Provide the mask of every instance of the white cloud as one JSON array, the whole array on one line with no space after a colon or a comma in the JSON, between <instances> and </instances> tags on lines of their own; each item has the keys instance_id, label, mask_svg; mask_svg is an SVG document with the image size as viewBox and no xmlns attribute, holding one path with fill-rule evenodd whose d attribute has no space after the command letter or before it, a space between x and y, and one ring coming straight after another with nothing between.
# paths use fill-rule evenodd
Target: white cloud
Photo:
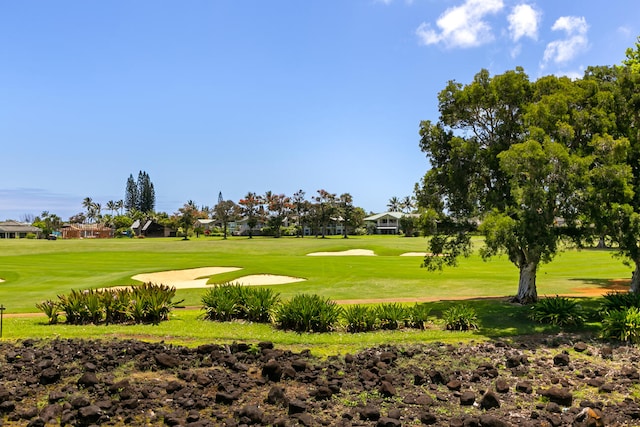
<instances>
[{"instance_id":1,"label":"white cloud","mask_svg":"<svg viewBox=\"0 0 640 427\"><path fill-rule=\"evenodd\" d=\"M415 32L421 43L428 45L441 43L448 47L454 48L458 47L463 48L478 46L494 40L490 25L484 20L485 16L499 12L504 8L503 0L467 0L461 5L447 9L438 19L436 23L439 31L434 30L430 23L422 23Z\"/></svg>"},{"instance_id":2,"label":"white cloud","mask_svg":"<svg viewBox=\"0 0 640 427\"><path fill-rule=\"evenodd\" d=\"M537 40L539 25L541 17L541 13L528 4L521 4L513 8L513 9L507 18L509 23L509 31L512 39L517 42L521 37L528 37L534 40Z\"/></svg>"},{"instance_id":3,"label":"white cloud","mask_svg":"<svg viewBox=\"0 0 640 427\"><path fill-rule=\"evenodd\" d=\"M588 26L584 17L567 16L558 18L552 27L553 31L564 31L567 36L563 39L555 40L549 43L546 48L543 57L543 67L549 62L560 64L566 63L573 59L579 54L586 50L588 46L588 41L587 34Z\"/></svg>"}]
</instances>

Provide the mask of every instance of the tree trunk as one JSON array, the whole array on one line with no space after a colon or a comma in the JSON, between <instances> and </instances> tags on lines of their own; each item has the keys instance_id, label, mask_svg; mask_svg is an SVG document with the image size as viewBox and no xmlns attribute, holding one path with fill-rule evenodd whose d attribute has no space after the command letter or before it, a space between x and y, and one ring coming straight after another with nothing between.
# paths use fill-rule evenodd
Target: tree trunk
<instances>
[{"instance_id":1,"label":"tree trunk","mask_svg":"<svg viewBox=\"0 0 640 427\"><path fill-rule=\"evenodd\" d=\"M520 266L520 271L518 293L514 301L522 304L528 304L537 302L538 298L537 293L536 283L537 263L529 262Z\"/></svg>"},{"instance_id":2,"label":"tree trunk","mask_svg":"<svg viewBox=\"0 0 640 427\"><path fill-rule=\"evenodd\" d=\"M636 260L635 263L635 269L633 273L630 285L630 292L632 292L636 293L640 292L640 260Z\"/></svg>"}]
</instances>

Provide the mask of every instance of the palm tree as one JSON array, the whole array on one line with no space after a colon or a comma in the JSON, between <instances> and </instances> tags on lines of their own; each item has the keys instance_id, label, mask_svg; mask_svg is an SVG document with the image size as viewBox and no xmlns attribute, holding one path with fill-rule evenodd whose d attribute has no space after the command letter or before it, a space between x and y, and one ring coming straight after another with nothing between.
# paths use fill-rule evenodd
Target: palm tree
<instances>
[{"instance_id":1,"label":"palm tree","mask_svg":"<svg viewBox=\"0 0 640 427\"><path fill-rule=\"evenodd\" d=\"M86 212L86 219L87 219L91 222L94 216L93 201L91 197L85 197L81 205L85 208Z\"/></svg>"},{"instance_id":2,"label":"palm tree","mask_svg":"<svg viewBox=\"0 0 640 427\"><path fill-rule=\"evenodd\" d=\"M405 196L400 203L401 208L404 213L409 213L413 210L413 206L414 206L412 197L408 196Z\"/></svg>"},{"instance_id":3,"label":"palm tree","mask_svg":"<svg viewBox=\"0 0 640 427\"><path fill-rule=\"evenodd\" d=\"M119 212L120 215L122 215L122 210L124 207L124 201L121 199L116 202L116 208Z\"/></svg>"},{"instance_id":4,"label":"palm tree","mask_svg":"<svg viewBox=\"0 0 640 427\"><path fill-rule=\"evenodd\" d=\"M109 200L106 205L106 207L111 213L112 216L117 209L117 202L116 202L113 200Z\"/></svg>"},{"instance_id":5,"label":"palm tree","mask_svg":"<svg viewBox=\"0 0 640 427\"><path fill-rule=\"evenodd\" d=\"M388 203L387 206L390 212L396 212L400 211L401 202L398 198L398 197L393 196L395 197L390 198Z\"/></svg>"}]
</instances>

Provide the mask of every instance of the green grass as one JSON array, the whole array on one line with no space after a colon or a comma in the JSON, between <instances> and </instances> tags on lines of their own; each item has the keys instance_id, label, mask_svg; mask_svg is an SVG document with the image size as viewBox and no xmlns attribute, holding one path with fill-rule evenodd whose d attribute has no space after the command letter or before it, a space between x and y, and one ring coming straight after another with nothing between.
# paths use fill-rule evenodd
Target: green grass
<instances>
[{"instance_id":1,"label":"green grass","mask_svg":"<svg viewBox=\"0 0 640 427\"><path fill-rule=\"evenodd\" d=\"M272 274L302 277L308 281L272 287L285 299L299 293L313 293L336 300L371 298L436 298L440 299L515 295L517 288L518 270L504 258L497 258L485 263L477 256L461 260L459 267L431 273L420 267L421 257L399 257L400 253L425 250L426 241L422 238L404 238L393 236L368 236L345 239L334 237L325 239L265 238L232 238L225 241L218 238L203 238L184 241L179 239L43 240L0 240L0 278L7 280L0 285L0 302L12 312L33 312L35 303L72 290L133 284L132 276L139 273L209 266L226 266L243 267L238 271L213 277L210 282L231 281L248 274ZM540 295L571 294L575 288L606 287L610 279L630 277L631 271L606 251L570 251L559 255L551 264L542 266L538 275L538 291ZM337 251L356 248L373 250L378 257L307 257L307 253L319 251ZM203 289L178 290L177 298L184 298L187 305L199 305Z\"/></svg>"},{"instance_id":2,"label":"green grass","mask_svg":"<svg viewBox=\"0 0 640 427\"><path fill-rule=\"evenodd\" d=\"M243 270L212 277L209 283L231 281L248 274L271 274L304 277L306 282L272 286L273 291L288 299L299 293L311 293L335 300L430 298L446 301L432 303L432 315L436 317L451 300L459 298L505 297L516 294L518 270L504 257L485 262L476 255L460 261L459 267L432 273L420 267L421 257L400 257L400 253L425 251L426 239L391 236L367 236L344 239L336 236L324 239L308 238L236 238L160 239L60 240L0 240L0 277L7 282L0 283L0 303L6 307L5 314L36 312L35 303L68 293L72 290L133 284L132 276L139 273L210 266L234 266ZM170 322L155 326L111 326L107 327L45 326L43 318L12 318L4 316L4 338L68 336L135 336L195 343L211 340L268 340L292 346L315 345L326 348L334 346L362 346L390 342L462 339L504 336L543 331L527 320L522 308L490 300L471 301L480 315L481 329L478 333L454 333L431 329L426 331L379 332L362 334L323 334L303 335L278 331L264 325L228 324L222 326L196 320L198 311L178 311ZM551 264L543 265L538 274L538 292L540 296L575 293L576 288L606 289L612 279L631 277L631 271L607 251L587 250L562 252ZM307 257L308 253L320 251L339 251L348 249L371 249L379 256L372 257ZM185 299L186 306L200 306L204 289L178 290L176 299Z\"/></svg>"}]
</instances>

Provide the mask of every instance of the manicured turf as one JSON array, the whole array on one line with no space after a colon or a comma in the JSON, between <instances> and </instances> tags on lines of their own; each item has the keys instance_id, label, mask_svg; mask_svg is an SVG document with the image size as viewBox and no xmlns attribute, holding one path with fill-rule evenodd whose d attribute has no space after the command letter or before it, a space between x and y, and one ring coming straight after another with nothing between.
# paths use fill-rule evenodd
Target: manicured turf
<instances>
[{"instance_id":1,"label":"manicured turf","mask_svg":"<svg viewBox=\"0 0 640 427\"><path fill-rule=\"evenodd\" d=\"M401 253L425 251L426 239L389 236L368 236L345 239L248 238L203 238L184 241L177 239L60 240L54 241L0 240L0 278L7 280L0 284L0 302L5 308L3 339L40 338L136 338L192 345L210 342L228 343L234 341L256 342L267 340L292 349L311 348L315 354L322 355L349 352L374 345L415 343L429 341L455 342L465 340L481 340L525 334L557 331L554 327L536 325L526 317L529 308L507 303L505 297L516 294L518 270L503 257L485 263L476 255L460 261L459 267L432 273L420 267L421 257L400 257ZM271 274L304 277L306 282L271 286L284 300L302 292L314 293L336 300L388 300L435 299L427 304L431 309L432 322L425 332L407 329L354 334L340 332L325 334L302 334L280 331L268 325L208 322L199 319L200 310L176 309L170 321L155 325L109 325L91 326L47 325L45 316L16 317L16 314L35 312L35 303L55 298L72 290L134 284L131 276L139 273L209 266L235 266L243 270L214 277L209 282L230 281L249 274ZM538 275L539 295L574 294L579 289L606 290L614 279L629 278L632 271L607 251L588 250L563 252L550 264L542 266ZM461 297L477 310L482 329L472 332L451 332L443 330L439 315ZM378 256L334 257L308 257L310 252L370 249ZM184 299L184 306L200 306L204 288L177 291L177 298ZM597 310L597 300L585 298L582 304ZM581 331L597 330L598 324L588 324ZM481 297L503 297L487 300Z\"/></svg>"},{"instance_id":2,"label":"manicured turf","mask_svg":"<svg viewBox=\"0 0 640 427\"><path fill-rule=\"evenodd\" d=\"M518 270L504 257L485 262L477 256L461 260L459 268L449 268L442 272L430 272L420 267L421 257L400 257L403 252L425 251L426 240L422 238L406 238L394 236L365 236L346 239L334 237L324 239L268 238L231 238L225 241L220 238L166 239L56 240L0 240L0 278L7 281L0 284L0 301L7 309L6 313L33 312L35 303L67 293L71 290L133 284L132 276L138 273L209 266L226 266L243 267L240 271L213 277L210 282L231 281L248 274L271 274L304 277L306 282L272 286L284 299L301 292L315 293L336 300L416 298L448 299L469 297L506 296L516 294ZM570 294L581 288L606 288L612 279L631 277L631 271L607 251L586 250L561 253L551 264L542 266L538 275L538 290L540 295ZM348 249L369 249L377 253L376 257L308 257L307 253L323 251L339 251ZM199 305L203 289L178 290L178 297L185 300L185 305Z\"/></svg>"}]
</instances>

